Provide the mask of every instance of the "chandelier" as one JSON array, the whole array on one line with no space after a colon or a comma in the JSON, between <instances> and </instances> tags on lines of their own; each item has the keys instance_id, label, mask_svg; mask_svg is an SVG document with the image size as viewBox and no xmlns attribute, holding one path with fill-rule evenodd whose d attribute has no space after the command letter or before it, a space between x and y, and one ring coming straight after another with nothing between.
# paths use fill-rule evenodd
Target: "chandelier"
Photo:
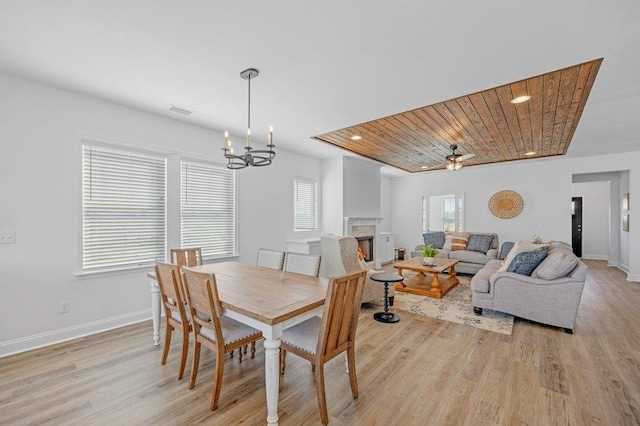
<instances>
[{"instance_id":1,"label":"chandelier","mask_svg":"<svg viewBox=\"0 0 640 426\"><path fill-rule=\"evenodd\" d=\"M232 169L241 169L250 166L267 166L271 164L276 155L273 142L273 127L271 126L269 130L267 149L263 150L253 149L251 145L252 141L251 136L250 118L251 114L251 88L251 79L259 76L259 71L253 68L249 68L240 73L241 78L248 80L248 121L246 143L244 147L245 152L241 155L235 155L229 136L228 132L225 131L224 149L224 156L228 161L227 168Z\"/></svg>"}]
</instances>

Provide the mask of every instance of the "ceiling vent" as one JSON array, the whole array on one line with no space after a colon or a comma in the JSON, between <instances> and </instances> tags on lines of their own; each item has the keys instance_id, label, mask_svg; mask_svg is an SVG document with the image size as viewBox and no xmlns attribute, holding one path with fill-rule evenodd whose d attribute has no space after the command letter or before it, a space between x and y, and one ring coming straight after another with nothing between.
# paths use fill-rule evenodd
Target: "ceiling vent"
<instances>
[{"instance_id":1,"label":"ceiling vent","mask_svg":"<svg viewBox=\"0 0 640 426\"><path fill-rule=\"evenodd\" d=\"M182 108L173 105L168 109L171 111L188 116L188 115L192 114L192 111Z\"/></svg>"}]
</instances>

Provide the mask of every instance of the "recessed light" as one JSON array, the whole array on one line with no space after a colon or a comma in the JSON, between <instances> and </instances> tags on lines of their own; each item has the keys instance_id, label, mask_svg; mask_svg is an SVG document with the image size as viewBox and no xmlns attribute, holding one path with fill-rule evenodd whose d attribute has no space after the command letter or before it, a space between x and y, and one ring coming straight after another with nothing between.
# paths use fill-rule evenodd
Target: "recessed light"
<instances>
[{"instance_id":1,"label":"recessed light","mask_svg":"<svg viewBox=\"0 0 640 426\"><path fill-rule=\"evenodd\" d=\"M355 141L358 140L362 139L362 137L358 135L352 135L350 139Z\"/></svg>"},{"instance_id":2,"label":"recessed light","mask_svg":"<svg viewBox=\"0 0 640 426\"><path fill-rule=\"evenodd\" d=\"M525 155L526 156L532 156L536 154L536 152L534 151L528 151L530 152L526 152Z\"/></svg>"},{"instance_id":3,"label":"recessed light","mask_svg":"<svg viewBox=\"0 0 640 426\"><path fill-rule=\"evenodd\" d=\"M532 97L528 95L522 95L524 96L519 96L515 98L510 101L513 104L515 104L522 103L527 101Z\"/></svg>"}]
</instances>

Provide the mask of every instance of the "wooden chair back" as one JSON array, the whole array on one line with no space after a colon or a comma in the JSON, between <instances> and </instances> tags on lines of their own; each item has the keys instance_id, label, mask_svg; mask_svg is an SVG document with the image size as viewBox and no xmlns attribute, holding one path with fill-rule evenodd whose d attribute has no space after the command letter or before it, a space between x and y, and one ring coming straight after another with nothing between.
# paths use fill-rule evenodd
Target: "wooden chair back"
<instances>
[{"instance_id":1,"label":"wooden chair back","mask_svg":"<svg viewBox=\"0 0 640 426\"><path fill-rule=\"evenodd\" d=\"M160 290L161 298L167 316L171 316L171 313L175 312L183 322L183 324L188 324L183 296L180 290L180 277L179 266L176 264L157 262L155 269L158 285Z\"/></svg>"},{"instance_id":2,"label":"wooden chair back","mask_svg":"<svg viewBox=\"0 0 640 426\"><path fill-rule=\"evenodd\" d=\"M321 364L333 358L346 350L355 346L355 338L366 276L366 272L362 271L354 274L332 278L328 286L321 326L316 353L318 360Z\"/></svg>"},{"instance_id":3,"label":"wooden chair back","mask_svg":"<svg viewBox=\"0 0 640 426\"><path fill-rule=\"evenodd\" d=\"M162 303L165 309L165 316L166 326L164 347L161 360L163 366L166 362L171 344L172 333L174 329L180 330L182 335L182 351L178 379L183 377L187 357L189 338L189 334L192 329L187 310L183 293L179 267L177 264L173 264L158 262L155 267L156 276Z\"/></svg>"},{"instance_id":4,"label":"wooden chair back","mask_svg":"<svg viewBox=\"0 0 640 426\"><path fill-rule=\"evenodd\" d=\"M242 347L252 343L252 349L251 357L255 357L255 342L262 337L262 333L258 330L245 325L223 315L216 282L216 278L213 273L199 272L183 266L182 271L182 278L192 320L194 332L194 354L189 389L194 388L199 366L201 344L216 352L215 371L215 383L210 406L211 411L217 409L221 390L224 367L224 354L228 352L232 353L237 348L241 354ZM225 342L224 337L228 336L229 342Z\"/></svg>"},{"instance_id":5,"label":"wooden chair back","mask_svg":"<svg viewBox=\"0 0 640 426\"><path fill-rule=\"evenodd\" d=\"M189 267L201 265L203 264L202 253L201 248L181 248L179 249L170 249L171 262L176 264L182 267L184 266Z\"/></svg>"},{"instance_id":6,"label":"wooden chair back","mask_svg":"<svg viewBox=\"0 0 640 426\"><path fill-rule=\"evenodd\" d=\"M285 254L284 252L261 248L258 251L258 252L256 265L278 270L282 270Z\"/></svg>"},{"instance_id":7,"label":"wooden chair back","mask_svg":"<svg viewBox=\"0 0 640 426\"><path fill-rule=\"evenodd\" d=\"M284 265L284 270L290 272L298 273L317 277L319 274L321 260L321 256L303 253L287 252L285 256Z\"/></svg>"},{"instance_id":8,"label":"wooden chair back","mask_svg":"<svg viewBox=\"0 0 640 426\"><path fill-rule=\"evenodd\" d=\"M200 333L200 327L210 328L214 333L217 342L223 347L222 331L220 321L222 314L222 310L214 274L194 271L188 268L183 268L182 271L183 282L187 301L194 326L194 331L197 337Z\"/></svg>"}]
</instances>

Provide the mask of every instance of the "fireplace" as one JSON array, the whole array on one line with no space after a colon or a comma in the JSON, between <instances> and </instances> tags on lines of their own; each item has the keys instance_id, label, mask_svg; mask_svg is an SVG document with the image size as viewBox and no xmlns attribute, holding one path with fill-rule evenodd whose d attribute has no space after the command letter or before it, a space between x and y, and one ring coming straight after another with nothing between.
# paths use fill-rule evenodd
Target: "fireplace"
<instances>
[{"instance_id":1,"label":"fireplace","mask_svg":"<svg viewBox=\"0 0 640 426\"><path fill-rule=\"evenodd\" d=\"M359 246L365 255L365 260L373 269L380 269L381 265L380 257L377 252L377 239L380 235L380 223L383 218L351 217L343 217L343 235L352 236L356 238Z\"/></svg>"},{"instance_id":2,"label":"fireplace","mask_svg":"<svg viewBox=\"0 0 640 426\"><path fill-rule=\"evenodd\" d=\"M367 262L373 261L373 254L374 250L373 248L374 236L363 236L361 237L356 237L357 241L358 241L358 245L364 255L364 261Z\"/></svg>"}]
</instances>

